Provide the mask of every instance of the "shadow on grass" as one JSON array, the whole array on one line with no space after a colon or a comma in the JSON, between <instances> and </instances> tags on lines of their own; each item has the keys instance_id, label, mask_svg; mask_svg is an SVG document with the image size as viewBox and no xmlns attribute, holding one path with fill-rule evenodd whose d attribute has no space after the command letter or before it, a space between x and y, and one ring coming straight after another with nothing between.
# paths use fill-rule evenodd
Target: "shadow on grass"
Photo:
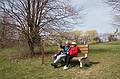
<instances>
[{"instance_id":1,"label":"shadow on grass","mask_svg":"<svg viewBox=\"0 0 120 79\"><path fill-rule=\"evenodd\" d=\"M82 69L86 69L84 70L91 68L91 66L99 64L101 62L95 62L91 61L89 62L88 62L85 64L84 65L82 68ZM79 66L79 61L74 61L76 62L70 62L70 66L69 69L71 69L77 66ZM57 66L58 67L54 69L60 68L63 67L64 67L65 63L64 65L64 62L63 62Z\"/></svg>"},{"instance_id":2,"label":"shadow on grass","mask_svg":"<svg viewBox=\"0 0 120 79\"><path fill-rule=\"evenodd\" d=\"M83 69L89 68L94 65L100 64L100 62L88 61L90 62L88 62L83 65ZM70 68L72 68L76 66L79 66L79 62L77 61L75 62L71 62L70 64Z\"/></svg>"}]
</instances>

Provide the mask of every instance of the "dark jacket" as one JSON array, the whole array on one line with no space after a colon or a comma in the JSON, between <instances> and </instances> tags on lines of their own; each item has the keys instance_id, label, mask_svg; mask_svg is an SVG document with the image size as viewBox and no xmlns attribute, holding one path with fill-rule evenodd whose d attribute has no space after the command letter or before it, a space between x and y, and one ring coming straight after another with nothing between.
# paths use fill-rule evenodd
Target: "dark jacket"
<instances>
[{"instance_id":1,"label":"dark jacket","mask_svg":"<svg viewBox=\"0 0 120 79\"><path fill-rule=\"evenodd\" d=\"M62 45L59 47L63 49L63 53L67 54L67 53L69 50L70 46L62 46Z\"/></svg>"}]
</instances>

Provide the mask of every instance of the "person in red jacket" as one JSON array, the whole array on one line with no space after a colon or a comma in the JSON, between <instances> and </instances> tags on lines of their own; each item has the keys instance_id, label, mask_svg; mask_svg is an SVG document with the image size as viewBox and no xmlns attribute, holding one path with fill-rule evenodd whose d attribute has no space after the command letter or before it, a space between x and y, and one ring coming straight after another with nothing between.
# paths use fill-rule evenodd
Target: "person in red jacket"
<instances>
[{"instance_id":1,"label":"person in red jacket","mask_svg":"<svg viewBox=\"0 0 120 79\"><path fill-rule=\"evenodd\" d=\"M76 44L76 42L72 42L70 47L69 52L66 57L65 60L65 64L64 69L68 69L68 64L69 66L70 61L73 57L77 57L79 50L79 48Z\"/></svg>"}]
</instances>

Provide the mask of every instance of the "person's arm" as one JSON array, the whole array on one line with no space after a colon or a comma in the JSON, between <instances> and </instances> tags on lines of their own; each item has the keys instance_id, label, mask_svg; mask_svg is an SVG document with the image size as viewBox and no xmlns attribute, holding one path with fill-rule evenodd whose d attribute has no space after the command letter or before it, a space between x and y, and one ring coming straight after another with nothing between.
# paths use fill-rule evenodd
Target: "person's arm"
<instances>
[{"instance_id":1,"label":"person's arm","mask_svg":"<svg viewBox=\"0 0 120 79\"><path fill-rule=\"evenodd\" d=\"M57 56L61 54L62 51L61 51L57 53Z\"/></svg>"},{"instance_id":2,"label":"person's arm","mask_svg":"<svg viewBox=\"0 0 120 79\"><path fill-rule=\"evenodd\" d=\"M61 45L60 44L60 48L64 49L65 46Z\"/></svg>"}]
</instances>

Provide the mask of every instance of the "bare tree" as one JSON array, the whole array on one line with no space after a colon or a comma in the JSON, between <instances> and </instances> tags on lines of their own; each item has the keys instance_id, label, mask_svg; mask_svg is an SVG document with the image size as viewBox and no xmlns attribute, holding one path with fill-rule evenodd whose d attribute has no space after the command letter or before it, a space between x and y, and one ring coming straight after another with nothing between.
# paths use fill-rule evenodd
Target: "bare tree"
<instances>
[{"instance_id":1,"label":"bare tree","mask_svg":"<svg viewBox=\"0 0 120 79\"><path fill-rule=\"evenodd\" d=\"M119 28L120 28L120 20L119 22L120 18L120 0L107 0L106 3L110 5L111 6L112 6L114 14L115 13L114 17L114 21L113 26L115 26L116 30Z\"/></svg>"},{"instance_id":2,"label":"bare tree","mask_svg":"<svg viewBox=\"0 0 120 79\"><path fill-rule=\"evenodd\" d=\"M18 33L14 30L16 29L10 28L8 24L10 24L8 23L12 21L11 20L8 16L3 13L1 14L0 15L1 15L0 20L0 47L4 48L5 47L9 47L10 45L13 46L13 44L11 45L10 43L16 39L16 34Z\"/></svg>"},{"instance_id":3,"label":"bare tree","mask_svg":"<svg viewBox=\"0 0 120 79\"><path fill-rule=\"evenodd\" d=\"M23 36L27 41L32 55L34 54L34 45L35 43L39 44L40 47L43 53L43 40L45 36L48 36L54 32L58 32L66 30L69 27L67 26L69 23L66 19L70 18L76 15L76 13L72 7L67 3L60 0L0 0L0 11L5 13L6 14L10 17L11 17L14 22L15 23L10 23L9 25L13 28L17 29Z\"/></svg>"},{"instance_id":4,"label":"bare tree","mask_svg":"<svg viewBox=\"0 0 120 79\"><path fill-rule=\"evenodd\" d=\"M9 17L11 17L15 22L16 23L10 25L15 25L14 28L15 28L21 32L22 32L25 37L28 41L29 47L30 45L31 54L33 54L34 53L33 48L33 40L34 42L33 38L37 36L44 35L48 35L48 34L56 31L60 31L64 29L66 29L65 25L67 22L66 23L65 18L67 18L74 15L75 14L73 9L68 4L66 5L65 3L58 0L7 0L3 1L0 1L1 6L0 7L2 10L0 11L2 11L9 15Z\"/></svg>"}]
</instances>

